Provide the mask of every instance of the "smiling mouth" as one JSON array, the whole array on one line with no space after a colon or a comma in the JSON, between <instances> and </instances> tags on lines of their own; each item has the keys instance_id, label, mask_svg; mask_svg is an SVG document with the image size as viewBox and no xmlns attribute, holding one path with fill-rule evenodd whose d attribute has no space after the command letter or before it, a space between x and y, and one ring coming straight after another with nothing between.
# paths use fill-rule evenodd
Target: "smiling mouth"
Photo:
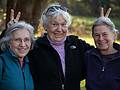
<instances>
[{"instance_id":1,"label":"smiling mouth","mask_svg":"<svg viewBox=\"0 0 120 90\"><path fill-rule=\"evenodd\" d=\"M26 52L27 49L19 49L20 52Z\"/></svg>"}]
</instances>

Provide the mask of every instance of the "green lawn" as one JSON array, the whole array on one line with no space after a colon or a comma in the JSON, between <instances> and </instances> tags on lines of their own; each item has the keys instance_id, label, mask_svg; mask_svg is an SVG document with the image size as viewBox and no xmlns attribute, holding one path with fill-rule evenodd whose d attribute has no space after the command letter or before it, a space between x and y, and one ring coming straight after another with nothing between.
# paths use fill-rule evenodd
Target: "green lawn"
<instances>
[{"instance_id":1,"label":"green lawn","mask_svg":"<svg viewBox=\"0 0 120 90\"><path fill-rule=\"evenodd\" d=\"M80 85L81 86L81 90L86 90L85 87L85 80L83 80Z\"/></svg>"},{"instance_id":2,"label":"green lawn","mask_svg":"<svg viewBox=\"0 0 120 90\"><path fill-rule=\"evenodd\" d=\"M82 90L86 90L83 86L81 89Z\"/></svg>"}]
</instances>

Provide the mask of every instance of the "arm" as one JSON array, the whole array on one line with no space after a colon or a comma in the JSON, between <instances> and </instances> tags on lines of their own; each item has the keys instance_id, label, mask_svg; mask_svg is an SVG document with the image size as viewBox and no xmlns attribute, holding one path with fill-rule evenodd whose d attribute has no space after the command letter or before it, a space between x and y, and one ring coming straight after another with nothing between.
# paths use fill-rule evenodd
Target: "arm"
<instances>
[{"instance_id":1,"label":"arm","mask_svg":"<svg viewBox=\"0 0 120 90\"><path fill-rule=\"evenodd\" d=\"M3 71L3 62L1 58L0 59L0 80L2 80L2 77L3 73L2 75Z\"/></svg>"},{"instance_id":2,"label":"arm","mask_svg":"<svg viewBox=\"0 0 120 90\"><path fill-rule=\"evenodd\" d=\"M14 15L14 11L15 10L11 9L10 20L7 25L7 29L8 28L13 24L19 21L21 14L21 12L18 12L17 16L15 18ZM3 30L3 31L0 36L0 40L5 34L5 31L8 29Z\"/></svg>"}]
</instances>

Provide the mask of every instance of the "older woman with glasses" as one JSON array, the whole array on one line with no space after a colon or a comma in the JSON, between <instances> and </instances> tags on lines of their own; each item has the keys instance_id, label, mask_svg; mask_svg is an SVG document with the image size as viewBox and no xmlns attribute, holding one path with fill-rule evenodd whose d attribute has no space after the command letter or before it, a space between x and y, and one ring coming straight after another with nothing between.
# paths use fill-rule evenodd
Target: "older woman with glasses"
<instances>
[{"instance_id":1,"label":"older woman with glasses","mask_svg":"<svg viewBox=\"0 0 120 90\"><path fill-rule=\"evenodd\" d=\"M117 38L117 32L119 32L115 29L115 25L114 24L109 18L105 17L99 17L94 23L92 29L92 36L93 36L96 47L96 48L89 51L88 50L85 57L86 59L86 65L87 71L86 86L87 90L120 90L120 57L120 45L115 45L113 48L113 45L115 41Z\"/></svg>"},{"instance_id":2,"label":"older woman with glasses","mask_svg":"<svg viewBox=\"0 0 120 90\"><path fill-rule=\"evenodd\" d=\"M26 55L33 46L34 39L33 35L34 36L33 32L34 28L31 25L21 21L10 26L5 32L4 37L1 38L0 43L0 49L3 51L1 55L0 56L0 90L34 90L34 86L32 76L29 67L29 61Z\"/></svg>"}]
</instances>

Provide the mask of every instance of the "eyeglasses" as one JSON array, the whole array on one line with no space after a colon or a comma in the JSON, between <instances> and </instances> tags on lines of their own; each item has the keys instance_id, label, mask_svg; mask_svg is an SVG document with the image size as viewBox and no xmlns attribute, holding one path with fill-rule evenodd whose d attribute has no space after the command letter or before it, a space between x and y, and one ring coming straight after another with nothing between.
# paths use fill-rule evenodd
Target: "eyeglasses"
<instances>
[{"instance_id":1,"label":"eyeglasses","mask_svg":"<svg viewBox=\"0 0 120 90\"><path fill-rule=\"evenodd\" d=\"M47 15L51 12L55 12L57 10L61 10L67 12L67 8L59 5L60 6L53 6L49 7L45 13L43 14Z\"/></svg>"}]
</instances>

